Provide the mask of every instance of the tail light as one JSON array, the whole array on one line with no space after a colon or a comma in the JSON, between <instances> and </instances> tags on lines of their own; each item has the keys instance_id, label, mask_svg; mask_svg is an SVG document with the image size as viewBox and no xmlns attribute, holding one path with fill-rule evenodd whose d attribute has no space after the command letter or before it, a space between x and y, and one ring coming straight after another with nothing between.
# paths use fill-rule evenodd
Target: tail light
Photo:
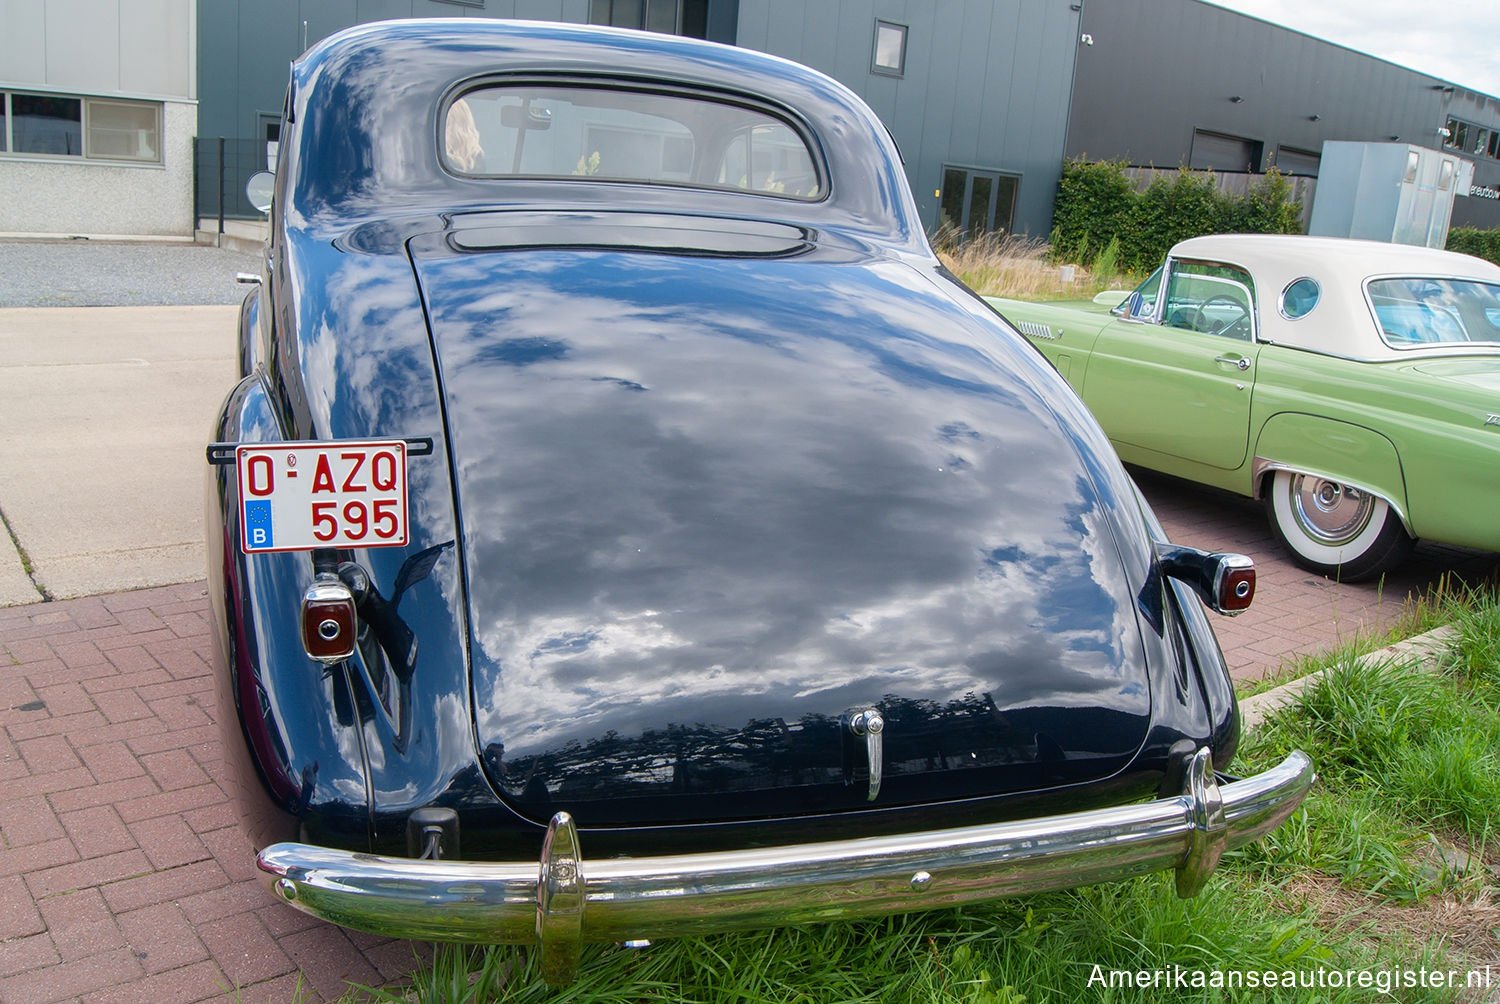
<instances>
[{"instance_id":1,"label":"tail light","mask_svg":"<svg viewBox=\"0 0 1500 1004\"><path fill-rule=\"evenodd\" d=\"M355 645L356 621L355 603L352 593L336 575L322 573L317 576L305 594L302 603L302 638L305 651L313 659L326 664L339 662L352 656Z\"/></svg>"},{"instance_id":2,"label":"tail light","mask_svg":"<svg viewBox=\"0 0 1500 1004\"><path fill-rule=\"evenodd\" d=\"M1239 614L1250 607L1255 592L1255 572L1253 560L1245 555L1220 552L1207 552L1192 548L1167 545L1158 547L1157 554L1162 573L1183 582L1192 587L1205 604L1218 613L1231 616Z\"/></svg>"}]
</instances>

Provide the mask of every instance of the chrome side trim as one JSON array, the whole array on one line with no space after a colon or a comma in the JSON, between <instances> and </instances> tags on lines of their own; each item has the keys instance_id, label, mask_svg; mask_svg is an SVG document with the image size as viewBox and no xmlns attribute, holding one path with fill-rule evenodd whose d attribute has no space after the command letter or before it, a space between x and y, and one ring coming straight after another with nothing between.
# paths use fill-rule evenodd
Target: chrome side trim
<instances>
[{"instance_id":1,"label":"chrome side trim","mask_svg":"<svg viewBox=\"0 0 1500 1004\"><path fill-rule=\"evenodd\" d=\"M1061 329L1055 334L1049 325L1036 322L1022 320L1013 322L1016 328L1025 335L1046 340L1058 340L1062 334Z\"/></svg>"},{"instance_id":2,"label":"chrome side trim","mask_svg":"<svg viewBox=\"0 0 1500 1004\"><path fill-rule=\"evenodd\" d=\"M1380 492L1361 482L1347 480L1299 466L1295 466L1257 456L1252 461L1252 498L1258 502L1264 498L1262 487L1267 473L1275 471L1286 471L1320 478L1356 488L1386 503L1397 515L1409 535L1415 537L1409 518L1403 508Z\"/></svg>"},{"instance_id":3,"label":"chrome side trim","mask_svg":"<svg viewBox=\"0 0 1500 1004\"><path fill-rule=\"evenodd\" d=\"M1192 759L1183 795L1154 801L1040 818L935 831L733 851L582 861L571 819L553 818L539 875L537 862L486 862L392 858L296 843L279 843L261 851L257 864L269 886L302 911L332 922L391 937L470 942L541 943L549 979L565 980L579 943L652 939L915 911L1120 879L1176 868L1180 895L1199 891L1225 851L1249 843L1279 825L1302 801L1314 780L1313 764L1300 750L1263 774L1222 785L1216 783L1206 749Z\"/></svg>"}]
</instances>

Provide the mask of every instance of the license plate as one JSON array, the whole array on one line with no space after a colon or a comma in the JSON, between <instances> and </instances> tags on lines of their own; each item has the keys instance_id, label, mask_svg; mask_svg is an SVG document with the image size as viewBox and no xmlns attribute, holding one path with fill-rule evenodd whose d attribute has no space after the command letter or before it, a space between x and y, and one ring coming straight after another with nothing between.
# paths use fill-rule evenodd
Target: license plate
<instances>
[{"instance_id":1,"label":"license plate","mask_svg":"<svg viewBox=\"0 0 1500 1004\"><path fill-rule=\"evenodd\" d=\"M274 446L238 446L235 451L239 496L242 507L242 549L249 553L335 548L403 546L408 540L406 443L399 440L285 443Z\"/></svg>"}]
</instances>

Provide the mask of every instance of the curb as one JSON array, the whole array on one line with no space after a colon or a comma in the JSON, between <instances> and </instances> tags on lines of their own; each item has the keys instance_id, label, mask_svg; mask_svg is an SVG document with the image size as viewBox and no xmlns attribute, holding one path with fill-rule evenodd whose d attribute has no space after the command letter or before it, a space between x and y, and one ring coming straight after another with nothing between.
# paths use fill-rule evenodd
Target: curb
<instances>
[{"instance_id":1,"label":"curb","mask_svg":"<svg viewBox=\"0 0 1500 1004\"><path fill-rule=\"evenodd\" d=\"M1413 662L1421 671L1430 671L1437 668L1441 656L1447 652L1458 631L1451 625L1444 625L1359 657L1357 663L1366 666L1399 661ZM1248 730L1260 724L1274 712L1294 702L1296 698L1324 677L1328 671L1320 670L1265 692L1240 700L1241 729Z\"/></svg>"},{"instance_id":2,"label":"curb","mask_svg":"<svg viewBox=\"0 0 1500 1004\"><path fill-rule=\"evenodd\" d=\"M199 229L194 232L193 243L246 253L259 253L265 245L265 239L242 236L231 233L220 233L213 231Z\"/></svg>"}]
</instances>

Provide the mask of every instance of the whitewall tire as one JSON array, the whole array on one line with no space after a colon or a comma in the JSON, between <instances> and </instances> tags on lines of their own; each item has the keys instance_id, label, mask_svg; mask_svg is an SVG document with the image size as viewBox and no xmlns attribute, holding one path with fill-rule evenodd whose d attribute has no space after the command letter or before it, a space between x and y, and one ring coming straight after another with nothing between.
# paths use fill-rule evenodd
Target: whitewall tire
<instances>
[{"instance_id":1,"label":"whitewall tire","mask_svg":"<svg viewBox=\"0 0 1500 1004\"><path fill-rule=\"evenodd\" d=\"M1273 531L1298 564L1313 571L1345 582L1375 577L1403 561L1414 543L1397 515L1384 499L1359 489L1310 474L1281 470L1275 472L1265 503Z\"/></svg>"}]
</instances>

